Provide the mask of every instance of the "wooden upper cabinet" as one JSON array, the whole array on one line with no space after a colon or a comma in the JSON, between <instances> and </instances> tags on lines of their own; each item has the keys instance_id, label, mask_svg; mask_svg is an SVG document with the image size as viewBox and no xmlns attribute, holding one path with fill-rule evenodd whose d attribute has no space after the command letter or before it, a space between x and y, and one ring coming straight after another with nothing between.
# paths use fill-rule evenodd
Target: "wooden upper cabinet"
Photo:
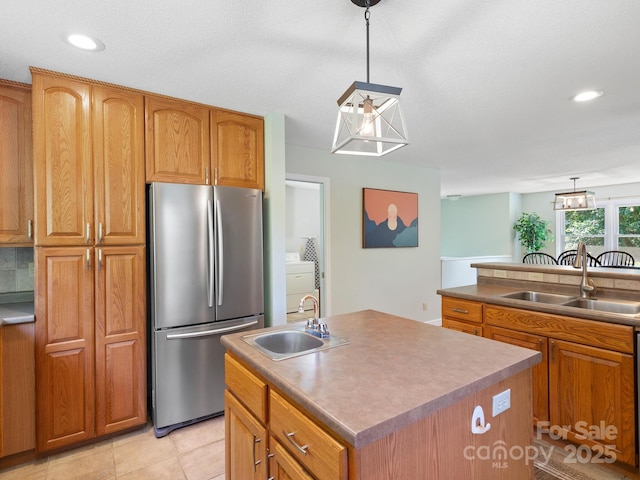
<instances>
[{"instance_id":1,"label":"wooden upper cabinet","mask_svg":"<svg viewBox=\"0 0 640 480\"><path fill-rule=\"evenodd\" d=\"M124 90L101 86L92 86L93 151L95 190L95 244L101 245L145 244L145 203L144 152L144 100L142 95Z\"/></svg>"},{"instance_id":2,"label":"wooden upper cabinet","mask_svg":"<svg viewBox=\"0 0 640 480\"><path fill-rule=\"evenodd\" d=\"M238 113L219 110L211 110L211 127L212 165L214 169L214 185L254 188L264 190L264 122L263 118Z\"/></svg>"},{"instance_id":3,"label":"wooden upper cabinet","mask_svg":"<svg viewBox=\"0 0 640 480\"><path fill-rule=\"evenodd\" d=\"M145 98L146 182L168 182L198 184L210 184L209 111L208 107L172 99L149 96Z\"/></svg>"},{"instance_id":4,"label":"wooden upper cabinet","mask_svg":"<svg viewBox=\"0 0 640 480\"><path fill-rule=\"evenodd\" d=\"M33 162L32 139L31 104L31 90L29 86L0 80L0 239L0 243L23 244L28 245L33 243L32 231L33 213Z\"/></svg>"},{"instance_id":5,"label":"wooden upper cabinet","mask_svg":"<svg viewBox=\"0 0 640 480\"><path fill-rule=\"evenodd\" d=\"M91 154L90 85L70 79L32 72L33 84L33 123L35 194L35 242L37 246L52 245L83 245L91 242L93 218L93 172Z\"/></svg>"}]
</instances>

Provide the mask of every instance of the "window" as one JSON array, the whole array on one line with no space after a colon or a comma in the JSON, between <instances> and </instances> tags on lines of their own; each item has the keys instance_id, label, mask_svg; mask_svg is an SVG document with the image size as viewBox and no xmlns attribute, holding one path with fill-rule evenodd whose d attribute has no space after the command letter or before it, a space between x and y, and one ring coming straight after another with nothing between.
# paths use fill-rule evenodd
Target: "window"
<instances>
[{"instance_id":1,"label":"window","mask_svg":"<svg viewBox=\"0 0 640 480\"><path fill-rule=\"evenodd\" d=\"M578 241L583 241L591 255L596 256L605 251L612 250L619 250L626 251L633 255L636 260L636 264L640 264L640 199L617 199L606 201L598 201L599 208L591 210L569 211L558 211L556 219L556 242L557 255L566 250L576 249Z\"/></svg>"}]
</instances>

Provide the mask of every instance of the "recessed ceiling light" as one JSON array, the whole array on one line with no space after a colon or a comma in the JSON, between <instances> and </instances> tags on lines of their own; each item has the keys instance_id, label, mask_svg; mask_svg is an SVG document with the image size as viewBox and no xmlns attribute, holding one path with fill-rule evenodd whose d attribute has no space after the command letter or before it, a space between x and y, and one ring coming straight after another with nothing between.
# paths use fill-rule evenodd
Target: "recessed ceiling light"
<instances>
[{"instance_id":1,"label":"recessed ceiling light","mask_svg":"<svg viewBox=\"0 0 640 480\"><path fill-rule=\"evenodd\" d=\"M103 42L96 38L91 37L86 35L75 33L63 35L63 38L66 42L73 46L81 49L95 52L104 50L105 46Z\"/></svg>"},{"instance_id":2,"label":"recessed ceiling light","mask_svg":"<svg viewBox=\"0 0 640 480\"><path fill-rule=\"evenodd\" d=\"M604 91L598 91L593 90L589 91L585 91L578 94L571 99L575 102L584 102L592 100L597 98L603 95Z\"/></svg>"}]
</instances>

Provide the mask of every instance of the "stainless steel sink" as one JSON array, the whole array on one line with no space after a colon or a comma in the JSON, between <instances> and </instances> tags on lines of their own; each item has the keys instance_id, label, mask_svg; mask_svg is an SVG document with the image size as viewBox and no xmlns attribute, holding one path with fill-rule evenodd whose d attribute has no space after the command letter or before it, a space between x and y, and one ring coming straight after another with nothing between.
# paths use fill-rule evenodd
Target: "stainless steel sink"
<instances>
[{"instance_id":1,"label":"stainless steel sink","mask_svg":"<svg viewBox=\"0 0 640 480\"><path fill-rule=\"evenodd\" d=\"M253 346L262 353L273 360L277 361L323 350L341 345L348 344L350 341L332 335L327 338L320 338L304 332L303 329L288 329L270 332L246 335L242 337L245 342Z\"/></svg>"},{"instance_id":2,"label":"stainless steel sink","mask_svg":"<svg viewBox=\"0 0 640 480\"><path fill-rule=\"evenodd\" d=\"M621 300L605 300L595 299L577 298L573 300L562 304L563 306L567 306L599 311L618 314L635 315L640 314L640 302L627 301Z\"/></svg>"},{"instance_id":3,"label":"stainless steel sink","mask_svg":"<svg viewBox=\"0 0 640 480\"><path fill-rule=\"evenodd\" d=\"M576 298L575 296L567 295L554 294L542 292L530 291L518 291L502 295L501 297L528 301L551 304L562 304Z\"/></svg>"}]
</instances>

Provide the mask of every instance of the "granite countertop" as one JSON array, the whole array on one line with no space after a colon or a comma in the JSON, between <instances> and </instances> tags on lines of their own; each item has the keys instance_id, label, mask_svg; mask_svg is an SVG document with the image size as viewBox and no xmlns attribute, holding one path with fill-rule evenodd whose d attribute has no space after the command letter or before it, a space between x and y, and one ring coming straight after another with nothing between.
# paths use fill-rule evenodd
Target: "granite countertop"
<instances>
[{"instance_id":1,"label":"granite countertop","mask_svg":"<svg viewBox=\"0 0 640 480\"><path fill-rule=\"evenodd\" d=\"M34 303L32 302L23 302L0 304L0 326L7 324L29 323L34 321Z\"/></svg>"},{"instance_id":2,"label":"granite countertop","mask_svg":"<svg viewBox=\"0 0 640 480\"><path fill-rule=\"evenodd\" d=\"M618 314L561 305L505 298L501 295L512 292L526 290L531 290L531 288L516 287L488 284L476 284L472 285L437 290L439 295L478 301L486 303L541 312L599 321L633 326L640 330L640 315L634 315ZM568 293L564 291L550 290L542 284L532 290L545 291L551 293ZM572 292L577 298L579 294L573 287ZM605 300L606 298L595 296Z\"/></svg>"},{"instance_id":3,"label":"granite countertop","mask_svg":"<svg viewBox=\"0 0 640 480\"><path fill-rule=\"evenodd\" d=\"M417 421L473 393L496 383L540 362L541 356L538 352L486 339L371 310L324 318L332 334L350 340L349 344L280 361L273 361L241 339L247 332L222 336L223 345L243 360L267 380L353 446L359 448ZM283 327L270 327L266 331L302 326L303 322Z\"/></svg>"}]
</instances>

